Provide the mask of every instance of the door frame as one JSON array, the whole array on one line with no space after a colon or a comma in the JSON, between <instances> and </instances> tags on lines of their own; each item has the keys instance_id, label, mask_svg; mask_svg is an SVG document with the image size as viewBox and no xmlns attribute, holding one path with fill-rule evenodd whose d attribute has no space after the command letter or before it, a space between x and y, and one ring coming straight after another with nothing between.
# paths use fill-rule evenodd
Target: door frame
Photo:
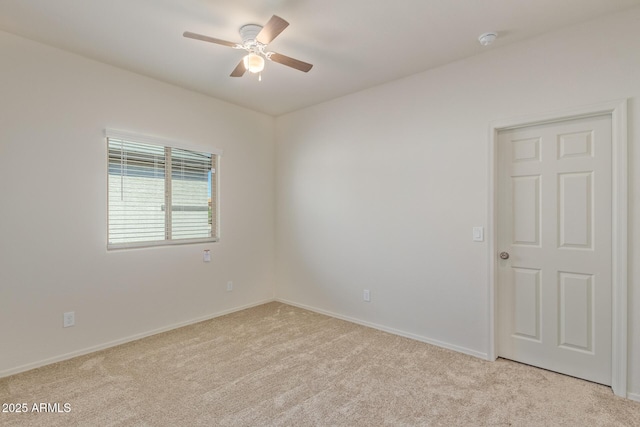
<instances>
[{"instance_id":1,"label":"door frame","mask_svg":"<svg viewBox=\"0 0 640 427\"><path fill-rule=\"evenodd\" d=\"M612 389L615 395L627 398L627 267L628 187L627 120L627 99L613 101L546 114L497 120L490 124L489 135L489 159L488 189L489 189L487 234L488 238L488 284L488 346L487 359L493 361L497 359L497 268L498 264L497 249L497 230L498 142L498 132L505 130L588 117L593 116L610 115L612 120L612 311Z\"/></svg>"}]
</instances>

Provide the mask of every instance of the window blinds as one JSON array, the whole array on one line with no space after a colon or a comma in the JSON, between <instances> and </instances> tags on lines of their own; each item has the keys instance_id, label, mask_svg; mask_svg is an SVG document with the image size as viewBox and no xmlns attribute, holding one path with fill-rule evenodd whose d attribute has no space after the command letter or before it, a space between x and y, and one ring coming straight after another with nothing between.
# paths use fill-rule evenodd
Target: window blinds
<instances>
[{"instance_id":1,"label":"window blinds","mask_svg":"<svg viewBox=\"0 0 640 427\"><path fill-rule=\"evenodd\" d=\"M210 182L213 174L212 155L179 149L171 148L171 204L172 208L171 225L171 239L200 238L211 237L214 217L211 207L211 189Z\"/></svg>"},{"instance_id":2,"label":"window blinds","mask_svg":"<svg viewBox=\"0 0 640 427\"><path fill-rule=\"evenodd\" d=\"M108 247L113 248L216 240L217 235L216 170L217 155L132 141L108 136Z\"/></svg>"}]
</instances>

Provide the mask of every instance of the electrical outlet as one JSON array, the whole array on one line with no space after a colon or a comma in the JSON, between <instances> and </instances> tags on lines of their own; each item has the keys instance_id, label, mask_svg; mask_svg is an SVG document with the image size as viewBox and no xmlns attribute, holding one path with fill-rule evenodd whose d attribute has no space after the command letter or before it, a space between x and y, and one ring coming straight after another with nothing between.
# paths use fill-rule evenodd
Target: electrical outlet
<instances>
[{"instance_id":1,"label":"electrical outlet","mask_svg":"<svg viewBox=\"0 0 640 427\"><path fill-rule=\"evenodd\" d=\"M63 327L70 327L75 325L75 312L71 311L72 312L67 312L63 313Z\"/></svg>"},{"instance_id":2,"label":"electrical outlet","mask_svg":"<svg viewBox=\"0 0 640 427\"><path fill-rule=\"evenodd\" d=\"M366 289L363 292L363 300L366 302L370 302L371 300L370 290Z\"/></svg>"},{"instance_id":3,"label":"electrical outlet","mask_svg":"<svg viewBox=\"0 0 640 427\"><path fill-rule=\"evenodd\" d=\"M228 292L233 291L233 282L228 280L226 289Z\"/></svg>"}]
</instances>

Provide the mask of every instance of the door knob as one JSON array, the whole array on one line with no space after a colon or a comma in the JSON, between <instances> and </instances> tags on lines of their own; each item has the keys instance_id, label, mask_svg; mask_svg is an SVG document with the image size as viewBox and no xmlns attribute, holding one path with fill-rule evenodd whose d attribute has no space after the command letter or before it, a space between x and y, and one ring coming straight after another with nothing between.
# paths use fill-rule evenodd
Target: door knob
<instances>
[{"instance_id":1,"label":"door knob","mask_svg":"<svg viewBox=\"0 0 640 427\"><path fill-rule=\"evenodd\" d=\"M510 256L508 252L502 252L499 254L500 258L504 260L509 259L509 255Z\"/></svg>"}]
</instances>

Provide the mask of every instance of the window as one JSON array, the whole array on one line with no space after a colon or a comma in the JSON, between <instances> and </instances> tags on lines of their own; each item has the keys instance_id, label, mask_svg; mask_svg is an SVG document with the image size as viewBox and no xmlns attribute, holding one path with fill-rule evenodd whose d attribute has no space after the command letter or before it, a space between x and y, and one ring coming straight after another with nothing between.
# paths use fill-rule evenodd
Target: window
<instances>
[{"instance_id":1,"label":"window","mask_svg":"<svg viewBox=\"0 0 640 427\"><path fill-rule=\"evenodd\" d=\"M217 167L218 155L167 146L152 138L125 135L107 130L108 158L108 249L217 241Z\"/></svg>"}]
</instances>

